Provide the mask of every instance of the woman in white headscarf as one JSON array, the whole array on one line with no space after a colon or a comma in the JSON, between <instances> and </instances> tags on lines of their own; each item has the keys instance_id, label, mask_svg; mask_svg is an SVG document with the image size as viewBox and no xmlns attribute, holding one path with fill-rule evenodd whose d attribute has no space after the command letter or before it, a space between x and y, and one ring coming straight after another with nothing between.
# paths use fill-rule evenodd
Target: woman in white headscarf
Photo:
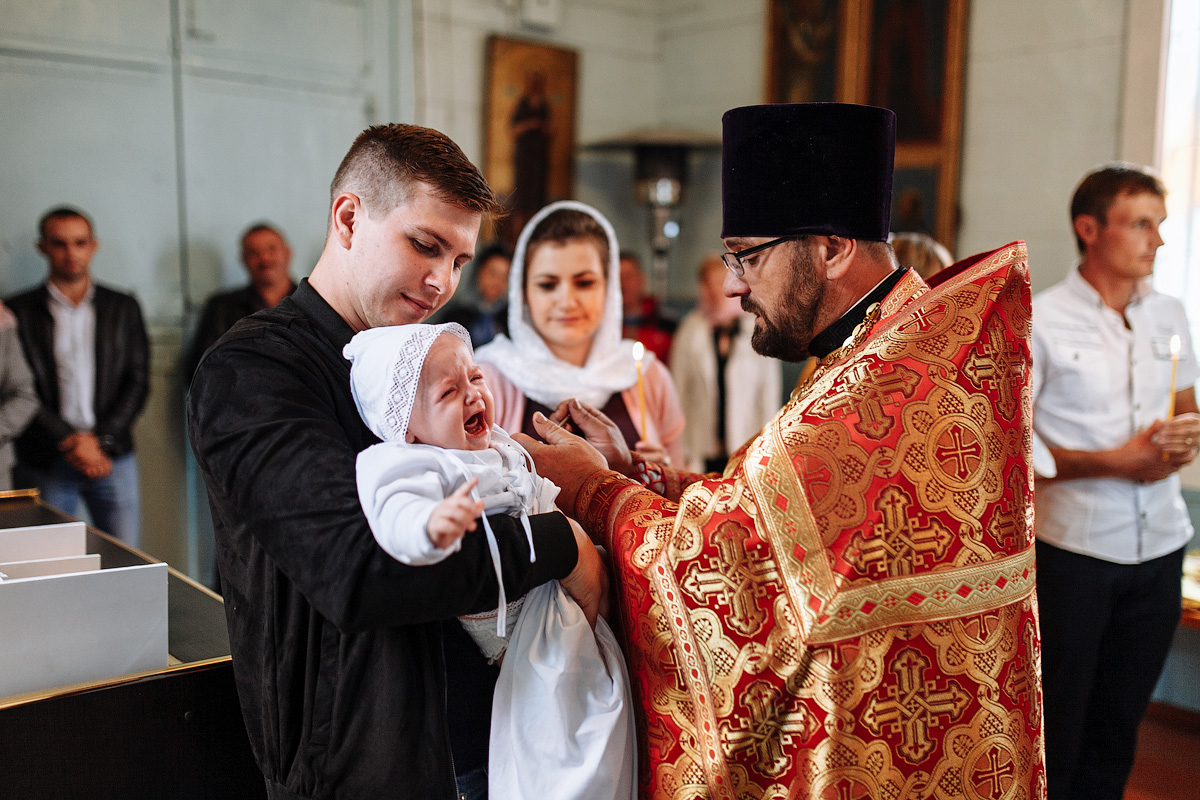
<instances>
[{"instance_id":1,"label":"woman in white headscarf","mask_svg":"<svg viewBox=\"0 0 1200 800\"><path fill-rule=\"evenodd\" d=\"M574 397L604 412L621 430L628 444L654 457L664 452L672 462L683 463L681 439L685 419L668 370L647 350L642 363L643 389L640 400L632 341L621 339L622 302L620 292L617 239L609 222L594 208L572 200L547 205L532 218L520 234L509 279L508 337L501 335L475 353L496 401L497 425L537 437L531 418L537 410L549 416L561 402Z\"/></svg>"}]
</instances>

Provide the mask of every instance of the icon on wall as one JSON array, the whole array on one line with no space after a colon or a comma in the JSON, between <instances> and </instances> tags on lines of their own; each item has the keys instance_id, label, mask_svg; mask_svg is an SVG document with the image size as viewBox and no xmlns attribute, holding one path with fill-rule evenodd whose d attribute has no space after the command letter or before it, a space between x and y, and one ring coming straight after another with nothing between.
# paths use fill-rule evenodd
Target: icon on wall
<instances>
[{"instance_id":1,"label":"icon on wall","mask_svg":"<svg viewBox=\"0 0 1200 800\"><path fill-rule=\"evenodd\" d=\"M966 0L769 0L770 34L768 38L766 102L807 102L834 101L869 104L889 108L897 114L896 178L892 230L929 233L952 250L958 233L958 185L960 164L966 25Z\"/></svg>"},{"instance_id":2,"label":"icon on wall","mask_svg":"<svg viewBox=\"0 0 1200 800\"><path fill-rule=\"evenodd\" d=\"M572 197L573 189L574 132L577 55L575 51L493 35L488 42L485 124L486 152L484 170L490 185L504 200L509 216L498 224L497 236L511 245L527 220L548 202Z\"/></svg>"}]
</instances>

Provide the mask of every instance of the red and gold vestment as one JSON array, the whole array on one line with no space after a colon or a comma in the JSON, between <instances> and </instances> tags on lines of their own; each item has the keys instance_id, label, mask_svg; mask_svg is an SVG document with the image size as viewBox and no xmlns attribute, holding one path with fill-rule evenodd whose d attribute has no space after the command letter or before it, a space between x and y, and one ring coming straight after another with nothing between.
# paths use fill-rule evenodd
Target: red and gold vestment
<instances>
[{"instance_id":1,"label":"red and gold vestment","mask_svg":"<svg viewBox=\"0 0 1200 800\"><path fill-rule=\"evenodd\" d=\"M576 514L593 536L604 536L614 560L626 643L638 698L643 796L655 798L752 798L1033 800L1044 796L1038 624L1034 594L1030 412L1030 299L1025 247L1017 242L966 265L931 290L911 271L869 314L848 345L826 357L774 420L733 458L723 477L684 475L664 469L657 494L612 471L596 474L577 497Z\"/></svg>"}]
</instances>

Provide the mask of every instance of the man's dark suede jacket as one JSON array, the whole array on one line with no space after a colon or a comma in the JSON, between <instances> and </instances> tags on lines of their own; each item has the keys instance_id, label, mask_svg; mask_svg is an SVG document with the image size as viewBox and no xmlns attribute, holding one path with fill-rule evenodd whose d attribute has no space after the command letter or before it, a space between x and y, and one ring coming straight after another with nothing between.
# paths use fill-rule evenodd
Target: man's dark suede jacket
<instances>
[{"instance_id":1,"label":"man's dark suede jacket","mask_svg":"<svg viewBox=\"0 0 1200 800\"><path fill-rule=\"evenodd\" d=\"M378 441L359 418L349 387L349 364L341 354L353 331L305 280L293 296L236 324L202 359L188 398L188 432L210 495L237 689L250 740L271 798L454 798L454 765L450 744L443 632L459 628L454 617L495 608L498 587L484 536L469 532L460 551L436 565L411 567L391 559L376 543L360 508L354 472L357 453ZM570 573L578 555L568 523L560 513L531 517L537 556L533 565L520 523L507 515L489 518L499 541L507 597L519 597L535 586Z\"/></svg>"},{"instance_id":2,"label":"man's dark suede jacket","mask_svg":"<svg viewBox=\"0 0 1200 800\"><path fill-rule=\"evenodd\" d=\"M95 314L95 362L96 378L93 405L95 416L94 432L107 456L118 457L133 451L131 427L144 406L149 390L149 344L139 303L132 296L95 284L93 303ZM60 415L61 402L54 350L54 322L49 309L49 289L44 285L10 298L6 303L18 319L18 331L27 360L33 372L41 406L34 420L16 442L17 456L21 461L38 468L48 468L59 454L58 444L75 431Z\"/></svg>"},{"instance_id":3,"label":"man's dark suede jacket","mask_svg":"<svg viewBox=\"0 0 1200 800\"><path fill-rule=\"evenodd\" d=\"M219 293L210 297L204 306L192 340L183 363L186 383L190 381L205 351L211 346L238 321L268 306L252 284L240 288ZM294 283L288 293L293 293L296 287Z\"/></svg>"}]
</instances>

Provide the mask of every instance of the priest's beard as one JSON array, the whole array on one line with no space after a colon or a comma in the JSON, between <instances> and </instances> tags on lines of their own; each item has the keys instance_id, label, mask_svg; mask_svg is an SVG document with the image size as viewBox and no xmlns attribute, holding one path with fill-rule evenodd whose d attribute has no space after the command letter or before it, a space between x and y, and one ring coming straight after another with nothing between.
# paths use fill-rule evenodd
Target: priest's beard
<instances>
[{"instance_id":1,"label":"priest's beard","mask_svg":"<svg viewBox=\"0 0 1200 800\"><path fill-rule=\"evenodd\" d=\"M743 310L758 315L751 339L752 348L761 355L794 362L804 361L809 355L809 346L815 333L814 325L825 294L825 286L816 276L811 248L804 241L793 245L788 279L776 308L770 314L761 306L748 297L743 297L741 303Z\"/></svg>"}]
</instances>

